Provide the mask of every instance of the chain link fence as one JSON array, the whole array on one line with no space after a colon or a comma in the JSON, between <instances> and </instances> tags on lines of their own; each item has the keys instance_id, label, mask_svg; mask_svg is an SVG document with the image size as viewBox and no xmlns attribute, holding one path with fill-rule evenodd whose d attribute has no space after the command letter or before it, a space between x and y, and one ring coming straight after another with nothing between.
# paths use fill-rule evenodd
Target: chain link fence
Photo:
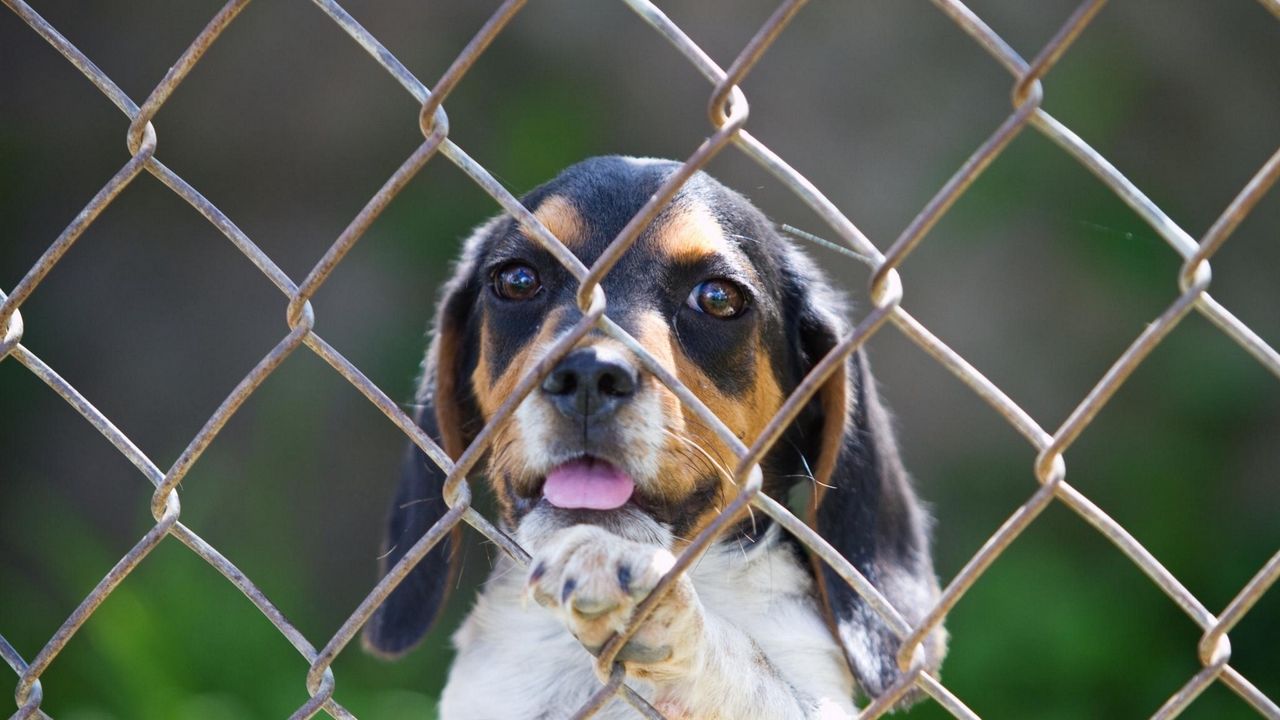
<instances>
[{"instance_id":1,"label":"chain link fence","mask_svg":"<svg viewBox=\"0 0 1280 720\"><path fill-rule=\"evenodd\" d=\"M899 661L903 679L862 711L862 718L880 717L911 689L920 689L955 718L979 717L924 667L922 642L1007 547L1055 500L1083 518L1128 558L1204 632L1193 652L1202 666L1153 716L1175 718L1208 686L1220 680L1265 718L1280 718L1280 707L1232 666L1228 634L1280 576L1278 551L1218 614L1211 611L1125 529L1067 481L1065 453L1143 360L1190 313L1199 312L1280 380L1280 354L1210 295L1210 259L1280 176L1280 150L1268 159L1199 240L1191 236L1090 146L1042 108L1043 79L1106 3L1088 0L1077 8L1040 52L1028 62L959 0L934 0L935 6L1012 75L1012 111L884 251L880 250L817 187L745 129L750 107L739 86L805 4L803 0L783 2L726 69L720 67L656 6L646 0L622 0L707 79L712 87L707 109L712 133L631 221L592 267L584 266L490 173L450 139L445 100L525 2L504 1L430 90L334 0L313 2L418 101L422 143L398 168L302 279L296 283L216 206L156 156L158 134L151 120L249 0L231 0L213 17L140 106L23 0L3 2L90 80L131 121L126 143L131 157L64 230L14 288L0 295L0 358L21 364L59 395L115 446L154 487L150 507L155 523L99 582L35 656L25 659L0 635L0 654L17 675L15 718L44 717L42 676L104 600L167 536L175 538L234 584L311 665L305 681L310 697L291 717L355 717L336 700L333 665L374 611L415 564L452 529L465 522L522 564L530 556L473 507L468 477L495 434L552 363L531 369L462 456L452 460L383 392L317 332L310 300L371 224L422 167L438 154L458 167L534 235L578 280L582 320L550 349L548 359L559 359L588 331L599 330L626 344L738 456L733 474L741 489L716 520L689 543L668 575L639 607L627 631L612 639L598 655L601 689L573 717L588 717L618 695L645 717L662 717L628 686L616 654L678 576L695 562L719 534L751 509L764 512L790 531L852 586L903 640ZM1017 135L1028 128L1043 135L1100 179L1182 258L1175 297L1126 349L1056 430L1047 430L902 307L905 291L897 270L944 214ZM999 413L1038 453L1030 474L1036 489L946 585L938 605L912 627L857 570L777 501L761 493L759 462L821 385L847 357L887 324L897 328ZM729 146L761 165L825 221L837 239L871 265L870 305L851 333L808 375L757 439L748 447L646 350L605 315L607 300L599 283L690 176ZM318 647L302 635L251 579L182 522L178 485L232 416L291 353L303 346L325 360L447 473L445 499L451 509L366 596L334 634ZM285 296L288 332L231 392L167 471L156 464L70 383L23 345L21 306L98 215L143 172L152 174L228 238ZM1280 0L1260 1L1280 21Z\"/></svg>"}]
</instances>

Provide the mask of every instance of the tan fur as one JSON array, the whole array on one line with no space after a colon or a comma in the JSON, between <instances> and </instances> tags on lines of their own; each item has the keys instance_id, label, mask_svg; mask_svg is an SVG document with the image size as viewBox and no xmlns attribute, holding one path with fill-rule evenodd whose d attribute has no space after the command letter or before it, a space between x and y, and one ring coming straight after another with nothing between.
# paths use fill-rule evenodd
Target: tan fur
<instances>
[{"instance_id":1,"label":"tan fur","mask_svg":"<svg viewBox=\"0 0 1280 720\"><path fill-rule=\"evenodd\" d=\"M559 308L549 313L535 337L517 352L503 374L490 384L492 371L486 353L482 351L471 378L472 386L479 408L486 421L494 415L502 404L513 394L523 375L540 360L544 349L555 341L555 328L565 309ZM500 509L506 518L511 518L512 510L508 500L508 483L523 481L522 473L512 471L522 466L526 451L524 440L518 426L511 418L496 429L490 452L490 477ZM486 319L481 322L480 340L482 349L488 347L490 340L489 326Z\"/></svg>"},{"instance_id":2,"label":"tan fur","mask_svg":"<svg viewBox=\"0 0 1280 720\"><path fill-rule=\"evenodd\" d=\"M843 443L849 411L849 384L846 369L848 363L843 363L822 386L818 392L824 420L822 434L821 451L814 470L815 483L811 507L816 510L835 468Z\"/></svg>"},{"instance_id":3,"label":"tan fur","mask_svg":"<svg viewBox=\"0 0 1280 720\"><path fill-rule=\"evenodd\" d=\"M680 262L692 263L713 255L724 252L730 247L719 223L706 208L699 204L675 209L669 213L665 221L655 232L656 247L659 252Z\"/></svg>"},{"instance_id":4,"label":"tan fur","mask_svg":"<svg viewBox=\"0 0 1280 720\"><path fill-rule=\"evenodd\" d=\"M436 357L434 365L436 369L436 414L442 447L449 456L455 460L465 451L465 443L460 431L462 424L460 409L454 401L457 391L456 360L459 356L460 329L444 322L438 331L437 340L433 347Z\"/></svg>"},{"instance_id":5,"label":"tan fur","mask_svg":"<svg viewBox=\"0 0 1280 720\"><path fill-rule=\"evenodd\" d=\"M762 348L756 351L756 384L739 398L723 394L702 370L679 349L667 320L654 313L646 313L639 322L637 338L657 359L683 383L746 444L753 442L784 401L783 392L776 382L771 360ZM718 467L717 477L721 484L720 497L731 497L736 491L732 476L734 452L689 409L684 407L672 392L654 378L650 379L662 395L667 427L675 434L683 436L700 447ZM707 468L701 463L690 463L684 443L668 436L668 461L659 479L662 496L677 501L691 494ZM705 510L693 523L690 537L713 520L722 508L714 505Z\"/></svg>"},{"instance_id":6,"label":"tan fur","mask_svg":"<svg viewBox=\"0 0 1280 720\"><path fill-rule=\"evenodd\" d=\"M554 195L545 199L532 214L563 244L570 249L580 246L585 236L583 219L567 198L558 195ZM521 223L521 230L531 238L535 233L527 224Z\"/></svg>"},{"instance_id":7,"label":"tan fur","mask_svg":"<svg viewBox=\"0 0 1280 720\"><path fill-rule=\"evenodd\" d=\"M665 438L666 458L655 486L658 495L668 500L675 501L687 496L692 489L695 481L690 463L681 461L681 442L675 438L690 435L682 405L674 394L653 375L646 373L645 381L647 390L657 393L663 417L663 424L675 437L669 435ZM655 357L664 368L673 373L677 372L673 345L669 324L655 312L647 312L639 318L636 336L638 341Z\"/></svg>"}]
</instances>

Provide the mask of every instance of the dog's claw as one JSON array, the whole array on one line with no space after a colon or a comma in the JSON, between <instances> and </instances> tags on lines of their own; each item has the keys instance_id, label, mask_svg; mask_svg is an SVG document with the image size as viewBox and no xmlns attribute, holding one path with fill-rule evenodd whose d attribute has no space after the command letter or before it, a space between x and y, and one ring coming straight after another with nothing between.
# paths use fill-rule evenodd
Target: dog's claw
<instances>
[{"instance_id":1,"label":"dog's claw","mask_svg":"<svg viewBox=\"0 0 1280 720\"><path fill-rule=\"evenodd\" d=\"M530 593L534 600L541 606L547 608L554 608L557 604L556 599L548 593L536 587L532 587Z\"/></svg>"}]
</instances>

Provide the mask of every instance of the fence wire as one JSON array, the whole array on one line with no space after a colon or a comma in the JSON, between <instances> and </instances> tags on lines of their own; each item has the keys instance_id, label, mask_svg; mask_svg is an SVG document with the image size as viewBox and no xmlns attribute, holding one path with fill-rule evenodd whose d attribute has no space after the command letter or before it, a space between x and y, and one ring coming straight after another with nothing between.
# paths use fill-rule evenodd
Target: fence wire
<instances>
[{"instance_id":1,"label":"fence wire","mask_svg":"<svg viewBox=\"0 0 1280 720\"><path fill-rule=\"evenodd\" d=\"M372 197L300 283L296 283L217 207L155 156L158 136L152 121L178 86L249 1L231 0L222 6L140 106L23 0L3 2L54 47L129 118L128 161L96 194L9 293L0 292L0 361L11 358L34 373L108 439L155 487L150 507L156 523L103 577L33 659L26 660L0 635L0 654L17 675L15 719L45 717L41 677L99 605L165 538L173 536L235 585L311 665L304 681L310 697L290 718L355 717L334 698L336 680L331 666L383 600L436 543L461 522L471 526L522 564L529 554L473 508L468 477L500 426L557 361L586 333L597 329L622 342L735 452L738 493L714 522L693 539L649 597L640 604L628 628L605 645L596 660L602 688L573 717L589 717L618 695L645 717L663 717L627 685L617 653L679 575L697 560L719 534L753 507L775 519L846 580L901 638L901 680L862 711L860 718L878 718L916 687L956 718L979 717L925 668L923 641L1001 553L1056 499L1083 518L1128 558L1204 631L1194 652L1202 666L1152 717L1175 718L1209 685L1220 680L1264 717L1280 719L1280 706L1231 666L1230 631L1280 576L1279 550L1218 614L1211 612L1129 532L1066 481L1065 453L1135 369L1189 312L1200 312L1280 380L1280 354L1211 296L1210 259L1280 176L1280 149L1269 158L1198 242L1095 150L1041 107L1044 78L1104 5L1106 0L1083 1L1033 60L1027 61L959 0L931 1L1012 75L1012 111L883 252L811 182L747 131L748 101L739 86L806 2L783 1L725 71L649 0L621 0L685 57L713 86L707 107L712 133L628 224L591 268L584 265L495 178L451 139L443 102L526 1L508 0L496 9L431 90L334 0L312 0L420 103L419 122L424 140ZM1029 127L1047 137L1096 176L1158 233L1183 260L1173 300L1128 347L1056 430L1050 432L903 308L904 289L897 270L943 215L1017 135ZM759 462L830 374L888 322L957 377L1017 430L1038 452L1031 474L1038 486L945 587L937 606L913 627L858 570L783 506L762 493ZM465 452L455 462L351 362L316 333L310 299L376 218L423 166L438 154L458 167L525 227L579 281L578 303L584 318L549 350L550 361L530 370ZM810 372L757 439L748 447L634 339L604 315L607 300L600 282L693 173L730 145L765 168L822 218L842 243L871 264L870 307L852 331ZM374 587L333 635L319 648L306 639L248 576L182 522L177 486L241 405L288 356L305 345L358 390L446 473L445 499L450 509ZM288 332L235 387L167 471L160 468L74 387L21 343L23 328L20 307L98 215L143 172L152 174L222 232L285 296ZM1259 1L1280 20L1280 0Z\"/></svg>"}]
</instances>

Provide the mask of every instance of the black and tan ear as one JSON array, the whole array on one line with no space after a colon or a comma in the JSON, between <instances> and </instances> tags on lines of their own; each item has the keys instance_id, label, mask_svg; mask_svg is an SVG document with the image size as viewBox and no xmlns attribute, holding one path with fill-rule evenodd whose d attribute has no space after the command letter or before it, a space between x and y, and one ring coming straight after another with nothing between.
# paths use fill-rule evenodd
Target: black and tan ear
<instances>
[{"instance_id":1,"label":"black and tan ear","mask_svg":"<svg viewBox=\"0 0 1280 720\"><path fill-rule=\"evenodd\" d=\"M479 423L466 379L476 361L475 331L469 326L478 291L472 256L488 225L474 235L452 279L445 287L425 360L422 379L417 396L416 424L454 459L462 453ZM411 649L424 637L442 611L459 569L458 552L462 538L460 524L427 553L374 613L363 632L363 644L368 651L387 658L397 657ZM410 441L401 464L399 481L389 516L379 571L380 577L404 557L408 551L448 510L442 494L447 474Z\"/></svg>"},{"instance_id":2,"label":"black and tan ear","mask_svg":"<svg viewBox=\"0 0 1280 720\"><path fill-rule=\"evenodd\" d=\"M815 530L866 576L912 626L931 610L940 595L929 546L929 519L914 491L900 457L888 415L881 403L864 352L856 352L821 388L816 399L819 415L812 522ZM900 676L896 658L901 642L871 606L826 564L815 559L815 572L828 617L863 693L875 698L890 688ZM800 346L810 368L850 332L811 288L798 322ZM945 654L947 634L940 627L928 636L925 646L928 667L936 670Z\"/></svg>"}]
</instances>

